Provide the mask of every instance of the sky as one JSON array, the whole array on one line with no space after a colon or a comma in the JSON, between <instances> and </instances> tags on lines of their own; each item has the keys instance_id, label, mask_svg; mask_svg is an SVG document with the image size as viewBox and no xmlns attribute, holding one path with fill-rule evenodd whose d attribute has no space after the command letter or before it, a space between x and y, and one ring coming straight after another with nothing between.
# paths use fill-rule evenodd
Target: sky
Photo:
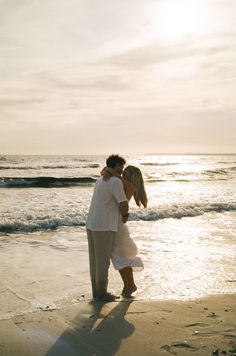
<instances>
[{"instance_id":1,"label":"sky","mask_svg":"<svg viewBox=\"0 0 236 356\"><path fill-rule=\"evenodd\" d=\"M98 154L119 153L124 154L147 153L236 153L236 0L46 0L0 0L0 154Z\"/></svg>"}]
</instances>

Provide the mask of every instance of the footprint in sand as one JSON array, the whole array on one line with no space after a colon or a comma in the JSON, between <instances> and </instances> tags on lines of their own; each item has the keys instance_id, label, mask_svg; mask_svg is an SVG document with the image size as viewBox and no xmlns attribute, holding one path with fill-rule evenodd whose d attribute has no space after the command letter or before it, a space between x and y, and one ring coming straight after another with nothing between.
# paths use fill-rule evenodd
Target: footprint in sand
<instances>
[{"instance_id":1,"label":"footprint in sand","mask_svg":"<svg viewBox=\"0 0 236 356\"><path fill-rule=\"evenodd\" d=\"M181 348L185 348L195 350L199 349L189 344L184 342L185 343L179 342L175 342L177 343L173 343L172 342L171 347Z\"/></svg>"},{"instance_id":2,"label":"footprint in sand","mask_svg":"<svg viewBox=\"0 0 236 356\"><path fill-rule=\"evenodd\" d=\"M163 346L159 348L162 350L164 350L172 354L178 355L177 354L177 352L176 352L172 350L171 351L171 346L167 345L163 345Z\"/></svg>"},{"instance_id":3,"label":"footprint in sand","mask_svg":"<svg viewBox=\"0 0 236 356\"><path fill-rule=\"evenodd\" d=\"M216 315L215 312L212 312L208 315L206 316L209 318L219 318L219 315Z\"/></svg>"},{"instance_id":4,"label":"footprint in sand","mask_svg":"<svg viewBox=\"0 0 236 356\"><path fill-rule=\"evenodd\" d=\"M236 340L236 335L230 334L224 334L224 338L227 338Z\"/></svg>"},{"instance_id":5,"label":"footprint in sand","mask_svg":"<svg viewBox=\"0 0 236 356\"><path fill-rule=\"evenodd\" d=\"M191 335L196 335L202 337L208 337L215 336L217 334L221 334L217 331L212 331L214 332L208 332L204 333L198 332Z\"/></svg>"},{"instance_id":6,"label":"footprint in sand","mask_svg":"<svg viewBox=\"0 0 236 356\"><path fill-rule=\"evenodd\" d=\"M209 324L198 322L197 323L189 324L184 327L196 327L194 326L204 327L209 326L207 325Z\"/></svg>"},{"instance_id":7,"label":"footprint in sand","mask_svg":"<svg viewBox=\"0 0 236 356\"><path fill-rule=\"evenodd\" d=\"M183 342L173 342L175 343L171 343L171 345L164 345L159 349L162 349L174 354L175 354L177 353L173 351L172 348L183 348L188 349L192 351L194 351L199 350L199 349L187 343Z\"/></svg>"}]
</instances>

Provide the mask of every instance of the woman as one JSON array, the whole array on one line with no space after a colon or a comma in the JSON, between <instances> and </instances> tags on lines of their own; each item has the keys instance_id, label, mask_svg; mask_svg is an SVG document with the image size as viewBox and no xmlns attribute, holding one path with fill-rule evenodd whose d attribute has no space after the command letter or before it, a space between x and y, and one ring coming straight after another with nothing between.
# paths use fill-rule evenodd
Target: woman
<instances>
[{"instance_id":1,"label":"woman","mask_svg":"<svg viewBox=\"0 0 236 356\"><path fill-rule=\"evenodd\" d=\"M143 264L141 258L137 256L137 247L130 235L127 225L122 222L120 217L118 231L115 235L112 257L112 262L115 269L118 270L124 283L124 287L121 294L125 298L130 298L137 289L133 277L133 270L143 270ZM139 168L130 165L124 169L122 177L118 176L122 180L127 199L130 200L133 196L137 205L147 207L147 197L144 186L142 174ZM115 175L112 169L106 167L102 172L102 174L106 180L111 175Z\"/></svg>"}]
</instances>

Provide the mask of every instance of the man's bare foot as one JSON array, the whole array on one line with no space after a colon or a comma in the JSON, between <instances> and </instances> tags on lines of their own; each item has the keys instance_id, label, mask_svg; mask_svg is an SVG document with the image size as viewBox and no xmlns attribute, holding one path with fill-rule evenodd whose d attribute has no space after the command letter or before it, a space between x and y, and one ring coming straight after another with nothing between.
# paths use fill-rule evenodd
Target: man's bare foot
<instances>
[{"instance_id":1,"label":"man's bare foot","mask_svg":"<svg viewBox=\"0 0 236 356\"><path fill-rule=\"evenodd\" d=\"M110 302L115 301L115 299L119 298L119 297L107 292L107 293L104 294L100 297L96 297L95 300L98 301Z\"/></svg>"},{"instance_id":2,"label":"man's bare foot","mask_svg":"<svg viewBox=\"0 0 236 356\"><path fill-rule=\"evenodd\" d=\"M122 296L125 298L130 298L132 297L132 293L133 293L137 290L137 286L135 284L131 286L125 289L125 287L122 292Z\"/></svg>"}]
</instances>

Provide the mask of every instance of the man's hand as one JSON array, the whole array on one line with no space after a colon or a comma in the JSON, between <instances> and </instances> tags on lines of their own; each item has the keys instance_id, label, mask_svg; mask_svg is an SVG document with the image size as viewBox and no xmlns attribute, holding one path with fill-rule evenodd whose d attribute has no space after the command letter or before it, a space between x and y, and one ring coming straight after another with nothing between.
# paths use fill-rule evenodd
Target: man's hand
<instances>
[{"instance_id":1,"label":"man's hand","mask_svg":"<svg viewBox=\"0 0 236 356\"><path fill-rule=\"evenodd\" d=\"M128 221L129 215L130 214L126 214L128 215L122 216L122 221L124 224Z\"/></svg>"},{"instance_id":2,"label":"man's hand","mask_svg":"<svg viewBox=\"0 0 236 356\"><path fill-rule=\"evenodd\" d=\"M125 223L128 221L129 213L128 214L129 208L128 201L126 201L128 200L124 201L119 204L119 208L122 216L122 222Z\"/></svg>"}]
</instances>

